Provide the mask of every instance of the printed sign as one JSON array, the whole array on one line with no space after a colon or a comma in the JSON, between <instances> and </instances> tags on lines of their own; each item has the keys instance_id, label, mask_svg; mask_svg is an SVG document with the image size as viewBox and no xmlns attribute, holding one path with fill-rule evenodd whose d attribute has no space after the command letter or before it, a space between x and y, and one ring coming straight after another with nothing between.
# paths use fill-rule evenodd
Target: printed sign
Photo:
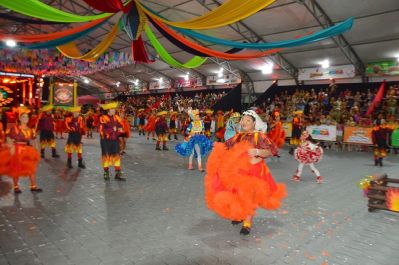
<instances>
[{"instance_id":1,"label":"printed sign","mask_svg":"<svg viewBox=\"0 0 399 265\"><path fill-rule=\"evenodd\" d=\"M285 132L285 137L288 138L292 137L292 123L290 122L284 122L286 123L282 123L282 127Z\"/></svg>"},{"instance_id":2,"label":"printed sign","mask_svg":"<svg viewBox=\"0 0 399 265\"><path fill-rule=\"evenodd\" d=\"M240 77L232 74L227 74L229 75L223 75L222 77L216 76L207 76L206 81L206 85L226 85L235 84L239 84L242 82Z\"/></svg>"},{"instance_id":3,"label":"printed sign","mask_svg":"<svg viewBox=\"0 0 399 265\"><path fill-rule=\"evenodd\" d=\"M390 61L386 61L369 63L367 64L367 68L366 70L367 76L376 77L388 76L392 76L399 75L399 62L394 60Z\"/></svg>"},{"instance_id":4,"label":"printed sign","mask_svg":"<svg viewBox=\"0 0 399 265\"><path fill-rule=\"evenodd\" d=\"M344 128L344 141L345 143L366 144L371 145L372 143L372 128L354 127L349 127L349 126Z\"/></svg>"},{"instance_id":5,"label":"printed sign","mask_svg":"<svg viewBox=\"0 0 399 265\"><path fill-rule=\"evenodd\" d=\"M201 87L203 84L202 79L199 77L195 78L188 78L190 79L181 78L176 80L176 87L179 88L184 88L193 87L193 88L197 87Z\"/></svg>"},{"instance_id":6,"label":"printed sign","mask_svg":"<svg viewBox=\"0 0 399 265\"><path fill-rule=\"evenodd\" d=\"M336 141L337 135L337 131L336 126L326 125L322 125L316 126L318 125L313 125L311 126L307 126L306 130L311 134L312 138L316 140L327 141Z\"/></svg>"},{"instance_id":7,"label":"printed sign","mask_svg":"<svg viewBox=\"0 0 399 265\"><path fill-rule=\"evenodd\" d=\"M72 83L58 83L58 82L53 84L53 104L57 106L73 106L74 104L74 84Z\"/></svg>"},{"instance_id":8,"label":"printed sign","mask_svg":"<svg viewBox=\"0 0 399 265\"><path fill-rule=\"evenodd\" d=\"M299 74L298 78L300 81L315 80L339 79L344 78L351 78L355 77L355 67L352 65L345 65L341 66L334 66L327 68L321 68L323 67L315 68L307 68L299 69Z\"/></svg>"},{"instance_id":9,"label":"printed sign","mask_svg":"<svg viewBox=\"0 0 399 265\"><path fill-rule=\"evenodd\" d=\"M172 85L170 81L168 80L162 80L162 82L158 80L156 81L151 81L149 84L149 88L150 90L167 89L171 89L172 87Z\"/></svg>"}]
</instances>

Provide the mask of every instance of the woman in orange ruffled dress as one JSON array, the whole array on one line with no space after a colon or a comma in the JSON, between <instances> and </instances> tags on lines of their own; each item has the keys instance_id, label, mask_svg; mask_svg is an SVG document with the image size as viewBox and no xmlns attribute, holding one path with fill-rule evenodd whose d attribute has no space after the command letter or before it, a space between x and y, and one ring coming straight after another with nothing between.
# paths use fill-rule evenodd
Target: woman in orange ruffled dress
<instances>
[{"instance_id":1,"label":"woman in orange ruffled dress","mask_svg":"<svg viewBox=\"0 0 399 265\"><path fill-rule=\"evenodd\" d=\"M152 138L154 141L156 140L155 135L155 125L157 117L155 113L155 109L154 108L150 114L149 114L148 118L147 123L143 128L147 133L147 140L149 140L150 134L150 133L152 134Z\"/></svg>"},{"instance_id":2,"label":"woman in orange ruffled dress","mask_svg":"<svg viewBox=\"0 0 399 265\"><path fill-rule=\"evenodd\" d=\"M14 193L21 193L19 186L19 177L29 177L31 183L30 190L33 192L41 192L42 190L36 186L36 170L41 157L37 149L39 148L34 131L28 127L29 118L28 114L29 110L21 107L18 111L18 123L9 129L6 134L7 140L8 150L10 158L6 168L0 170L6 173L3 174L13 178Z\"/></svg>"},{"instance_id":3,"label":"woman in orange ruffled dress","mask_svg":"<svg viewBox=\"0 0 399 265\"><path fill-rule=\"evenodd\" d=\"M120 154L123 155L126 153L126 151L125 153L127 139L129 138L131 133L130 124L125 112L123 111L121 111L119 116L121 120L122 128L123 131L119 136Z\"/></svg>"},{"instance_id":4,"label":"woman in orange ruffled dress","mask_svg":"<svg viewBox=\"0 0 399 265\"><path fill-rule=\"evenodd\" d=\"M243 113L243 116L240 122L241 127L241 131L225 143L215 143L211 154L208 159L207 166L207 174L205 178L205 198L208 208L224 218L232 220L233 224L243 223L240 234L248 235L251 232L252 220L258 207L270 210L274 210L279 208L282 199L286 197L286 189L284 184L276 183L263 159L276 155L278 151L277 147L274 143L265 133L267 126L254 111L250 110Z\"/></svg>"}]
</instances>

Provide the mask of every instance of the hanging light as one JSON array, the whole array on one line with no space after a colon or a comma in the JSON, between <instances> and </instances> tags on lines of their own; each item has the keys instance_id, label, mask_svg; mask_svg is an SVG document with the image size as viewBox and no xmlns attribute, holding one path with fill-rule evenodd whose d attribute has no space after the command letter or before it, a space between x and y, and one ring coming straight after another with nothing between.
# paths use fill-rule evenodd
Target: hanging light
<instances>
[{"instance_id":1,"label":"hanging light","mask_svg":"<svg viewBox=\"0 0 399 265\"><path fill-rule=\"evenodd\" d=\"M9 47L15 47L17 45L16 41L11 39L7 39L6 41L5 39L5 44Z\"/></svg>"},{"instance_id":2,"label":"hanging light","mask_svg":"<svg viewBox=\"0 0 399 265\"><path fill-rule=\"evenodd\" d=\"M327 58L326 60L322 61L320 64L323 69L329 68L330 66L330 62Z\"/></svg>"},{"instance_id":3,"label":"hanging light","mask_svg":"<svg viewBox=\"0 0 399 265\"><path fill-rule=\"evenodd\" d=\"M90 80L86 78L84 79L84 83L89 84L90 82Z\"/></svg>"},{"instance_id":4,"label":"hanging light","mask_svg":"<svg viewBox=\"0 0 399 265\"><path fill-rule=\"evenodd\" d=\"M274 64L272 62L268 62L270 63L267 63L261 68L262 74L272 74L273 72Z\"/></svg>"},{"instance_id":5,"label":"hanging light","mask_svg":"<svg viewBox=\"0 0 399 265\"><path fill-rule=\"evenodd\" d=\"M223 77L223 70L225 70L221 67L217 74L217 75L219 78Z\"/></svg>"},{"instance_id":6,"label":"hanging light","mask_svg":"<svg viewBox=\"0 0 399 265\"><path fill-rule=\"evenodd\" d=\"M117 81L116 84L117 87L121 86L120 85L120 81Z\"/></svg>"}]
</instances>

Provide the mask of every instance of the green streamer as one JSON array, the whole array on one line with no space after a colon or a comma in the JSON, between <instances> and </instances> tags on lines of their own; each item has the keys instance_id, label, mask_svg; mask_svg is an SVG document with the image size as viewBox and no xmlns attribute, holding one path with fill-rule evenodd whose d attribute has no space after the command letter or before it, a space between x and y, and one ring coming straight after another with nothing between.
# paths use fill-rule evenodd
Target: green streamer
<instances>
[{"instance_id":1,"label":"green streamer","mask_svg":"<svg viewBox=\"0 0 399 265\"><path fill-rule=\"evenodd\" d=\"M187 62L183 64L174 59L167 51L158 40L153 32L148 25L145 25L145 31L149 40L162 59L170 65L174 67L181 68L187 68L191 69L196 68L202 65L207 59L208 58L198 57L200 56L195 56Z\"/></svg>"},{"instance_id":2,"label":"green streamer","mask_svg":"<svg viewBox=\"0 0 399 265\"><path fill-rule=\"evenodd\" d=\"M0 5L6 8L14 11L18 13L48 21L69 23L70 22L85 22L106 17L111 16L111 13L104 13L96 15L86 16L82 16L69 13L59 10L37 0L0 0Z\"/></svg>"}]
</instances>

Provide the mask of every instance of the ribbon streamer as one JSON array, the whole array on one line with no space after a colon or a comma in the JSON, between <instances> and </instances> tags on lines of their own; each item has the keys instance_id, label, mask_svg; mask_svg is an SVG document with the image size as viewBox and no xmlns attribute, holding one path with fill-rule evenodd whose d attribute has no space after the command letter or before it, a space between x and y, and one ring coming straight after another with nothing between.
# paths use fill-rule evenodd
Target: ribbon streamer
<instances>
[{"instance_id":1,"label":"ribbon streamer","mask_svg":"<svg viewBox=\"0 0 399 265\"><path fill-rule=\"evenodd\" d=\"M16 35L0 34L0 39L12 39L18 42L30 43L31 42L41 42L53 40L72 35L91 28L105 21L107 19L105 18L101 19L95 20L81 26L65 30L65 31L58 32L46 34L27 35Z\"/></svg>"},{"instance_id":2,"label":"ribbon streamer","mask_svg":"<svg viewBox=\"0 0 399 265\"><path fill-rule=\"evenodd\" d=\"M62 11L43 3L38 0L0 0L0 5L6 8L14 11L28 16L42 19L47 21L62 22L85 22L103 18L113 15L109 13L104 13L96 15L82 16L69 13Z\"/></svg>"},{"instance_id":3,"label":"ribbon streamer","mask_svg":"<svg viewBox=\"0 0 399 265\"><path fill-rule=\"evenodd\" d=\"M87 53L83 55L81 55L81 53L77 47L75 42L71 42L61 46L58 46L57 49L65 56L74 59L85 60L83 61L93 62L107 50L115 38L119 30L118 23L116 23L113 27L112 29L102 41L95 47L90 51Z\"/></svg>"},{"instance_id":4,"label":"ribbon streamer","mask_svg":"<svg viewBox=\"0 0 399 265\"><path fill-rule=\"evenodd\" d=\"M131 40L137 40L140 35L141 37L141 34L147 21L146 16L142 10L137 9L137 7L135 3L133 3L131 8L129 12L128 13L123 15L121 21L125 31Z\"/></svg>"},{"instance_id":5,"label":"ribbon streamer","mask_svg":"<svg viewBox=\"0 0 399 265\"><path fill-rule=\"evenodd\" d=\"M1 18L14 21L17 22L30 24L47 25L61 24L65 24L66 23L60 22L50 22L46 21L36 20L25 18L19 17L4 13L0 13L0 18Z\"/></svg>"},{"instance_id":6,"label":"ribbon streamer","mask_svg":"<svg viewBox=\"0 0 399 265\"><path fill-rule=\"evenodd\" d=\"M276 53L282 50L280 49L274 49L266 51L258 52L249 52L237 54L233 54L217 51L200 45L188 40L181 36L161 22L156 20L157 19L152 18L152 21L158 25L161 29L172 37L176 40L191 48L203 53L207 54L208 56L220 58L228 60L244 60L262 57Z\"/></svg>"},{"instance_id":7,"label":"ribbon streamer","mask_svg":"<svg viewBox=\"0 0 399 265\"><path fill-rule=\"evenodd\" d=\"M280 41L276 42L260 43L246 43L226 40L205 35L194 31L183 29L177 28L173 28L177 31L181 33L194 38L199 39L216 44L234 47L238 48L255 49L264 49L285 48L298 46L305 45L332 37L343 33L351 29L353 24L354 18L350 18L346 20L333 26L309 35L291 40Z\"/></svg>"},{"instance_id":8,"label":"ribbon streamer","mask_svg":"<svg viewBox=\"0 0 399 265\"><path fill-rule=\"evenodd\" d=\"M179 62L171 56L161 44L156 37L148 25L145 26L145 31L147 35L148 38L157 52L165 62L174 67L181 68L187 68L191 69L196 68L203 64L208 59L206 58L202 58L198 56L195 56L187 62L183 64Z\"/></svg>"},{"instance_id":9,"label":"ribbon streamer","mask_svg":"<svg viewBox=\"0 0 399 265\"><path fill-rule=\"evenodd\" d=\"M88 5L98 10L103 12L116 13L122 10L122 11L126 13L128 8L126 7L128 6L127 4L125 8L121 0L106 0L101 1L97 0L84 0Z\"/></svg>"},{"instance_id":10,"label":"ribbon streamer","mask_svg":"<svg viewBox=\"0 0 399 265\"><path fill-rule=\"evenodd\" d=\"M269 6L275 2L275 0L230 0L225 2L220 6L213 10L203 15L193 19L185 21L179 22L173 22L163 18L154 13L148 8L143 4L139 1L135 1L143 10L147 15L160 21L171 26L188 29L208 29L221 27L226 25L231 24L246 18L265 8Z\"/></svg>"},{"instance_id":11,"label":"ribbon streamer","mask_svg":"<svg viewBox=\"0 0 399 265\"><path fill-rule=\"evenodd\" d=\"M166 38L177 47L185 51L190 54L202 57L213 57L205 53L200 52L182 43L169 34L160 27L149 17L148 17L151 22L156 29ZM242 48L233 48L229 50L224 53L233 54L234 54L239 52L243 50Z\"/></svg>"}]
</instances>

